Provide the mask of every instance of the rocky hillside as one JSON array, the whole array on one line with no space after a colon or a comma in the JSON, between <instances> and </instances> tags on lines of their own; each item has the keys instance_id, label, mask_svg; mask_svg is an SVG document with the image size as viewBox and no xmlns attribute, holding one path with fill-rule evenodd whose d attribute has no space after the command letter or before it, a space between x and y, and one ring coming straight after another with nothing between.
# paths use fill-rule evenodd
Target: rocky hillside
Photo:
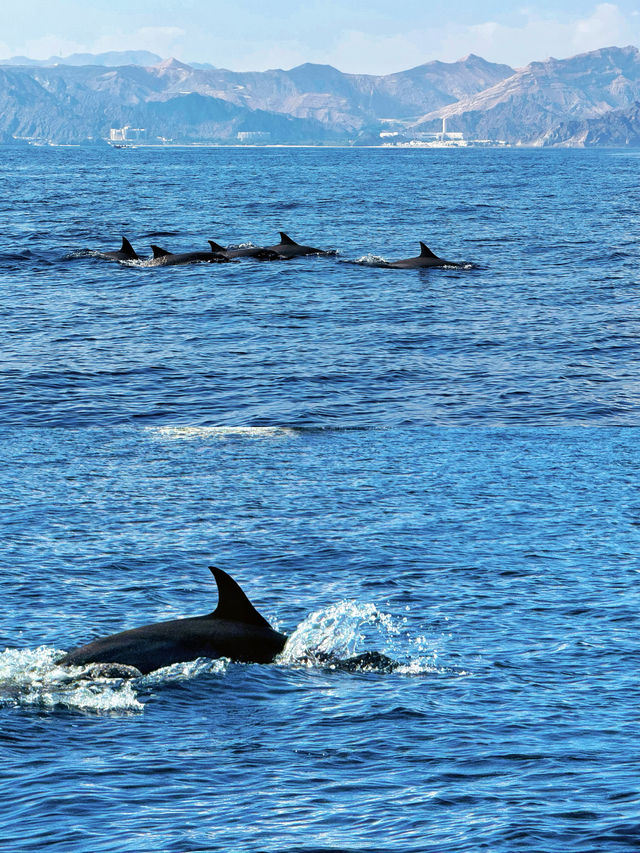
<instances>
[{"instance_id":1,"label":"rocky hillside","mask_svg":"<svg viewBox=\"0 0 640 853\"><path fill-rule=\"evenodd\" d=\"M597 118L564 122L559 125L548 134L542 142L546 145L573 147L601 147L605 146L624 147L640 147L640 101L636 101L630 108L610 111Z\"/></svg>"},{"instance_id":2,"label":"rocky hillside","mask_svg":"<svg viewBox=\"0 0 640 853\"><path fill-rule=\"evenodd\" d=\"M100 141L108 137L110 128L128 126L146 128L148 140L154 141L160 136L182 142L215 141L236 141L238 132L255 130L271 133L274 141L289 142L331 142L342 138L330 126L311 119L298 119L292 116L238 106L229 100L171 89L165 83L166 67L146 68L131 66L107 69L95 66L73 67L57 67L49 68L0 67L0 141L7 142L26 139L45 140L60 144Z\"/></svg>"},{"instance_id":3,"label":"rocky hillside","mask_svg":"<svg viewBox=\"0 0 640 853\"><path fill-rule=\"evenodd\" d=\"M533 145L550 144L559 126L575 120L583 121L604 116L609 112L630 107L633 102L640 99L640 50L630 46L623 48L607 48L562 60L550 59L545 62L534 62L479 94L461 100L456 104L431 112L412 125L414 132L440 127L443 116L447 118L447 129L462 131L466 136Z\"/></svg>"},{"instance_id":4,"label":"rocky hillside","mask_svg":"<svg viewBox=\"0 0 640 853\"><path fill-rule=\"evenodd\" d=\"M404 119L418 116L426 110L432 110L477 93L514 73L509 66L490 63L478 57L471 55L455 63L431 62L406 71L384 76L345 74L330 66L306 64L287 71L279 70L245 73L222 70L200 71L173 61L160 68L169 91L188 89L228 100L240 105L286 113L301 118L314 118L337 125L351 132L366 124L384 119Z\"/></svg>"}]
</instances>

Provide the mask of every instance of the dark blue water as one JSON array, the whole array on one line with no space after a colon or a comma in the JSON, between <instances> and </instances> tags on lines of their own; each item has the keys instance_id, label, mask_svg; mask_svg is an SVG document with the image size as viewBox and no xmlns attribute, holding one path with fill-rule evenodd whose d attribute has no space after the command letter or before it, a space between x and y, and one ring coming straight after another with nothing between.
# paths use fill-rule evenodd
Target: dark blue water
<instances>
[{"instance_id":1,"label":"dark blue water","mask_svg":"<svg viewBox=\"0 0 640 853\"><path fill-rule=\"evenodd\" d=\"M639 550L640 158L625 152L305 150L4 149L1 153L0 306L0 471L3 615L0 660L0 836L7 851L262 851L266 853L474 851L632 851L640 843ZM264 615L291 638L282 657L272 666L201 660L129 680L81 675L55 666L60 651L126 627L213 610L217 594L207 567L212 561L234 575ZM278 230L339 254L274 262L159 268L108 262L97 253L117 249L124 233L143 256L152 242L174 251L208 248L205 242L275 244ZM308 662L310 647L341 659L373 649L399 662L396 671L347 672ZM383 270L374 263L418 254L418 240L465 269Z\"/></svg>"}]
</instances>

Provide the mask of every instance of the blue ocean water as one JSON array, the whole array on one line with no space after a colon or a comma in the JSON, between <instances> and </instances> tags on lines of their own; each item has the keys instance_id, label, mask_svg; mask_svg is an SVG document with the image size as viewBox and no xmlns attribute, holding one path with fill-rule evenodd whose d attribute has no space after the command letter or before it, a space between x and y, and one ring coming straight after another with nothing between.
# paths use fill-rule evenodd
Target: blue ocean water
<instances>
[{"instance_id":1,"label":"blue ocean water","mask_svg":"<svg viewBox=\"0 0 640 853\"><path fill-rule=\"evenodd\" d=\"M7 851L245 851L269 853L475 851L631 851L640 843L638 664L640 657L638 367L640 352L640 159L633 152L504 150L141 149L3 148L1 153L0 306L0 471L3 614L0 643L0 836ZM213 610L212 562L234 575L261 612L291 640L272 666L201 660L132 680L85 676L55 666L61 651L126 627ZM173 251L206 250L208 238L226 244L276 244L279 232L338 253L290 260L159 268L104 260L125 234L145 257L152 242ZM330 652L337 660L372 649L399 661L396 671L347 672L308 662L307 648ZM463 269L390 270L375 262L417 255L419 239Z\"/></svg>"}]
</instances>

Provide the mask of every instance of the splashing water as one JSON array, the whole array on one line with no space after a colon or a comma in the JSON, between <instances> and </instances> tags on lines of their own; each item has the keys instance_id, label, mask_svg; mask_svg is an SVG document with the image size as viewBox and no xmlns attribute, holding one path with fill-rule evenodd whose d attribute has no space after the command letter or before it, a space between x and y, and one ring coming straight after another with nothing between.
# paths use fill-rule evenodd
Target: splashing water
<instances>
[{"instance_id":1,"label":"splashing water","mask_svg":"<svg viewBox=\"0 0 640 853\"><path fill-rule=\"evenodd\" d=\"M426 638L411 639L406 632L406 621L381 612L374 604L345 600L314 612L305 618L291 635L278 659L281 664L299 666L325 665L327 661L344 662L362 655L367 656L374 650L374 655L381 655L394 665L394 671L410 674L417 674L436 671L434 654L426 655ZM370 668L375 669L387 668L374 663Z\"/></svg>"},{"instance_id":2,"label":"splashing water","mask_svg":"<svg viewBox=\"0 0 640 853\"><path fill-rule=\"evenodd\" d=\"M373 604L358 604L354 601L342 601L325 609L316 611L306 617L289 638L279 660L284 663L295 663L305 658L311 650L334 655L340 659L355 655L358 644L364 640L363 626L375 624L378 612Z\"/></svg>"}]
</instances>

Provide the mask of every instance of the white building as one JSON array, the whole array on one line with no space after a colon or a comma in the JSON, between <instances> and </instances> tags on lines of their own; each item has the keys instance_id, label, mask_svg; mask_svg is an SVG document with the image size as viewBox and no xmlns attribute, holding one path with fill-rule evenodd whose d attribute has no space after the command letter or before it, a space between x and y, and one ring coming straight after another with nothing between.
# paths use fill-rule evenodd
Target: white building
<instances>
[{"instance_id":1,"label":"white building","mask_svg":"<svg viewBox=\"0 0 640 853\"><path fill-rule=\"evenodd\" d=\"M121 128L110 128L110 142L116 142L139 141L145 139L147 134L146 129L140 128L134 128L130 126L125 126Z\"/></svg>"}]
</instances>

